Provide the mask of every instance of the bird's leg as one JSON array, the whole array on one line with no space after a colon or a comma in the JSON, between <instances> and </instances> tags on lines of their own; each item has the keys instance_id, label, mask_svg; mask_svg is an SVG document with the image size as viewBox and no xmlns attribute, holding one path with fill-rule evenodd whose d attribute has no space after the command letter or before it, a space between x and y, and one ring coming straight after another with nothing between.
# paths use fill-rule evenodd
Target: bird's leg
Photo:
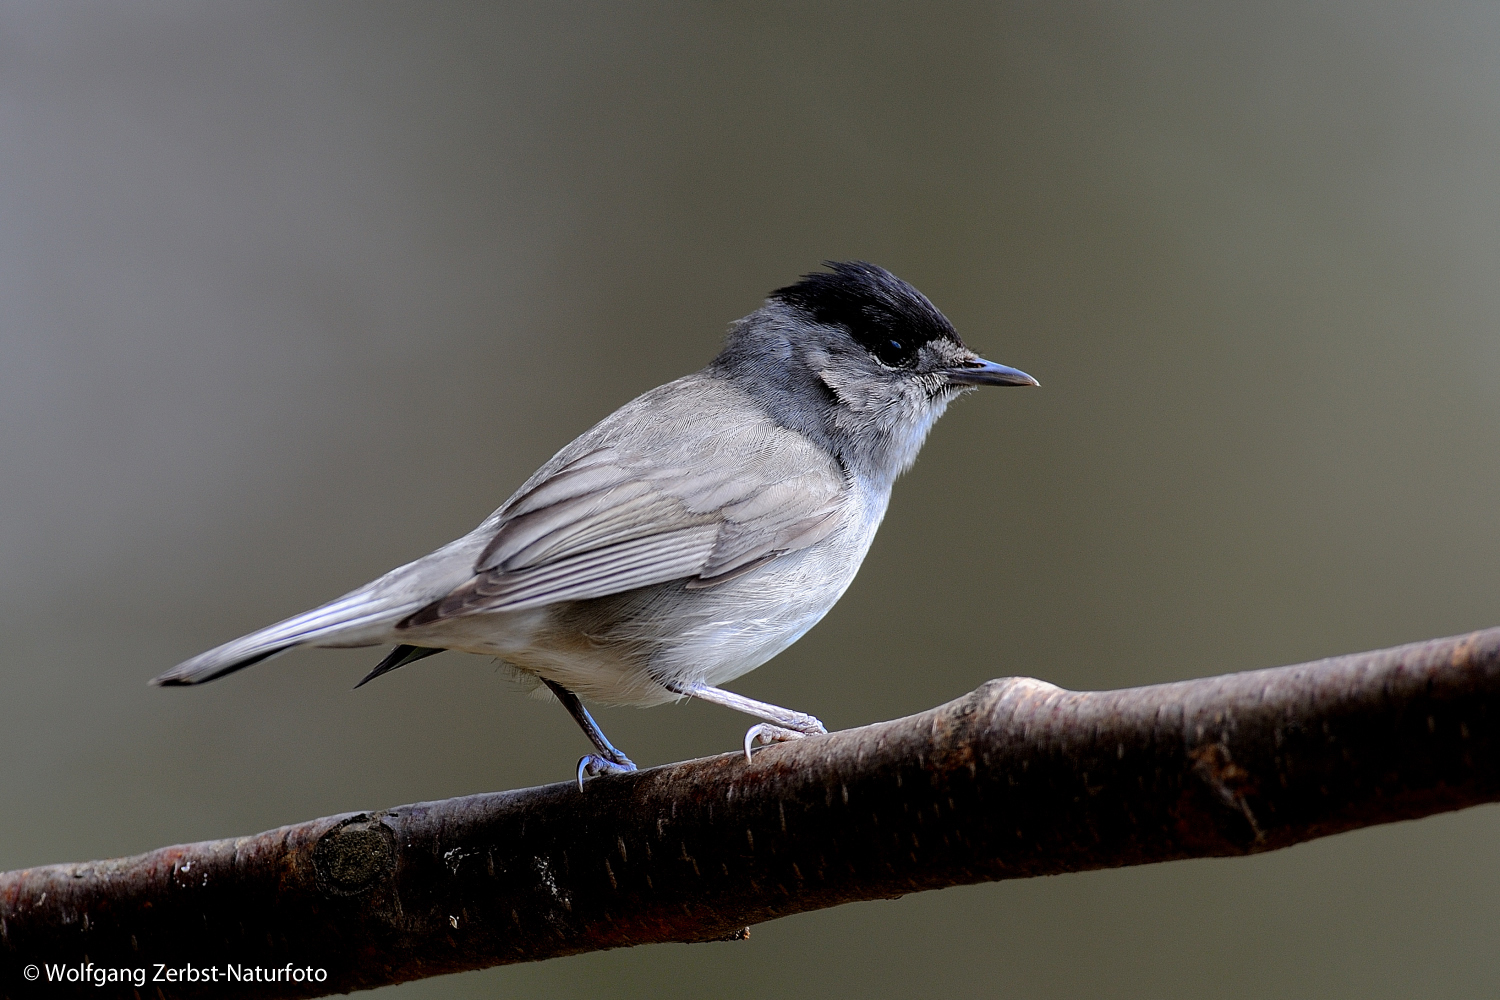
<instances>
[{"instance_id":1,"label":"bird's leg","mask_svg":"<svg viewBox=\"0 0 1500 1000\"><path fill-rule=\"evenodd\" d=\"M573 692L550 680L542 677L543 681L564 706L599 752L586 755L580 759L577 772L577 781L582 792L584 775L595 776L608 773L627 773L637 770L636 765L624 754L612 745L580 700Z\"/></svg>"},{"instance_id":2,"label":"bird's leg","mask_svg":"<svg viewBox=\"0 0 1500 1000\"><path fill-rule=\"evenodd\" d=\"M748 762L754 746L799 739L805 736L826 734L827 730L821 722L813 716L752 699L721 689L702 684L680 684L663 682L663 686L674 693L692 697L735 710L766 721L749 729L744 740L744 751Z\"/></svg>"}]
</instances>

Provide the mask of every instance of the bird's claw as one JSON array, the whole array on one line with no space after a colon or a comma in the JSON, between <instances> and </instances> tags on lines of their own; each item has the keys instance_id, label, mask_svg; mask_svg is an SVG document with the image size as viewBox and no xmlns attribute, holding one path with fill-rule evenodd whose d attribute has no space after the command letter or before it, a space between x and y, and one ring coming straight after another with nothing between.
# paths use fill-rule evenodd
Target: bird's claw
<instances>
[{"instance_id":1,"label":"bird's claw","mask_svg":"<svg viewBox=\"0 0 1500 1000\"><path fill-rule=\"evenodd\" d=\"M636 771L637 767L629 758L620 753L617 759L612 759L596 754L587 754L579 760L577 771L577 783L581 793L583 789L585 775L592 777L607 774L622 774Z\"/></svg>"},{"instance_id":2,"label":"bird's claw","mask_svg":"<svg viewBox=\"0 0 1500 1000\"><path fill-rule=\"evenodd\" d=\"M761 723L750 728L745 735L743 747L747 762L752 761L752 752L756 747L805 738L806 736L826 734L827 730L817 720L809 718L812 724L808 727L808 731L799 731L768 723Z\"/></svg>"}]
</instances>

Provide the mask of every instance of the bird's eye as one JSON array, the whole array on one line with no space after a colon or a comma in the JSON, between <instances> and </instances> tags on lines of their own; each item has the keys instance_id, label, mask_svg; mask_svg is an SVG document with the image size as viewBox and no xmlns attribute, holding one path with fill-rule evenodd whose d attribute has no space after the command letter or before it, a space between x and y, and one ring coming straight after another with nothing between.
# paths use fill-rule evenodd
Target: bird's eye
<instances>
[{"instance_id":1,"label":"bird's eye","mask_svg":"<svg viewBox=\"0 0 1500 1000\"><path fill-rule=\"evenodd\" d=\"M895 368L909 367L913 363L918 347L904 338L896 338L887 336L866 341L867 349L881 362L887 366Z\"/></svg>"},{"instance_id":2,"label":"bird's eye","mask_svg":"<svg viewBox=\"0 0 1500 1000\"><path fill-rule=\"evenodd\" d=\"M890 368L908 369L914 367L919 350L925 341L920 332L913 333L904 329L898 323L866 321L848 324L847 328L853 340L881 364Z\"/></svg>"}]
</instances>

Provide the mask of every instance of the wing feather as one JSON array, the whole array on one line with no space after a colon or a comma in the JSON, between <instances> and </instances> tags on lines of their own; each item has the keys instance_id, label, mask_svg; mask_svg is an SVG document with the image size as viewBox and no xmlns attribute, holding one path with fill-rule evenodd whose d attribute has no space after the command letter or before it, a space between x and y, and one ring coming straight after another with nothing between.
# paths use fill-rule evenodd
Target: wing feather
<instances>
[{"instance_id":1,"label":"wing feather","mask_svg":"<svg viewBox=\"0 0 1500 1000\"><path fill-rule=\"evenodd\" d=\"M801 435L760 418L717 428L696 408L668 399L644 430L613 433L603 425L562 452L485 523L493 533L476 563L474 577L402 622L404 628L460 616L589 599L679 579L694 589L719 585L787 553L803 549L829 536L838 526L846 474L836 461ZM658 462L664 450L675 459L669 467Z\"/></svg>"}]
</instances>

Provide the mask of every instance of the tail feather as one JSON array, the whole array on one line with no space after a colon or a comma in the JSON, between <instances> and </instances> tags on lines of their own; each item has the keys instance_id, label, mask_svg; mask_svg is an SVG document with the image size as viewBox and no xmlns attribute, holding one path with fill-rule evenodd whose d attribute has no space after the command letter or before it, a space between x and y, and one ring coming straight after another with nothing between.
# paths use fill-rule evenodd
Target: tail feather
<instances>
[{"instance_id":1,"label":"tail feather","mask_svg":"<svg viewBox=\"0 0 1500 1000\"><path fill-rule=\"evenodd\" d=\"M411 663L444 651L442 648L424 647L403 644L397 646L364 677L354 686L356 689L385 673Z\"/></svg>"},{"instance_id":2,"label":"tail feather","mask_svg":"<svg viewBox=\"0 0 1500 1000\"><path fill-rule=\"evenodd\" d=\"M266 650L241 659L201 666L191 671L184 669L196 662L192 659L153 679L150 684L157 686L183 686L210 681L263 661L274 657L295 647L295 643Z\"/></svg>"},{"instance_id":3,"label":"tail feather","mask_svg":"<svg viewBox=\"0 0 1500 1000\"><path fill-rule=\"evenodd\" d=\"M366 592L356 592L274 625L231 641L183 662L151 681L156 686L179 686L207 682L306 644L347 646L372 645L381 642L388 627L413 609L410 604L395 604Z\"/></svg>"}]
</instances>

